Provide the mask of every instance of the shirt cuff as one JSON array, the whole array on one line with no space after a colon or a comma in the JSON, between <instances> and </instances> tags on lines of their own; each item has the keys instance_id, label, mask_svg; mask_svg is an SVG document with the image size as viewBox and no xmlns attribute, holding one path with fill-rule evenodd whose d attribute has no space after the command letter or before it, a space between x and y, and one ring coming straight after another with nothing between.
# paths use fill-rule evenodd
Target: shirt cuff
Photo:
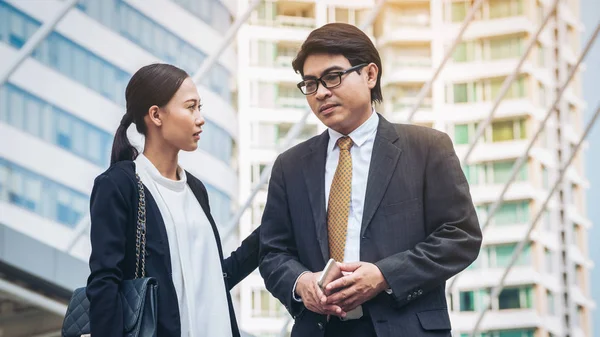
<instances>
[{"instance_id":1,"label":"shirt cuff","mask_svg":"<svg viewBox=\"0 0 600 337\"><path fill-rule=\"evenodd\" d=\"M296 296L296 288L299 278L306 273L310 272L308 271L304 271L299 275L294 284L292 291L292 296L294 300L298 302L302 302L302 300L301 298Z\"/></svg>"},{"instance_id":2,"label":"shirt cuff","mask_svg":"<svg viewBox=\"0 0 600 337\"><path fill-rule=\"evenodd\" d=\"M388 295L392 295L393 294L393 290L390 288L384 290Z\"/></svg>"}]
</instances>

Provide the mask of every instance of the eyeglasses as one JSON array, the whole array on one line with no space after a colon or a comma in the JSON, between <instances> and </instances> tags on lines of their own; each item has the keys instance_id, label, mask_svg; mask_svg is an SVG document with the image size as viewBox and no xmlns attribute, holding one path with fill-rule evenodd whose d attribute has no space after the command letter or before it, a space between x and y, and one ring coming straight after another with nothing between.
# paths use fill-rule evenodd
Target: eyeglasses
<instances>
[{"instance_id":1,"label":"eyeglasses","mask_svg":"<svg viewBox=\"0 0 600 337\"><path fill-rule=\"evenodd\" d=\"M301 82L296 85L304 95L309 95L315 93L318 89L319 83L321 83L324 87L329 89L334 88L340 85L342 80L342 76L346 74L354 71L358 71L362 68L368 65L368 63L364 63L354 66L343 71L330 72L317 79L308 79Z\"/></svg>"}]
</instances>

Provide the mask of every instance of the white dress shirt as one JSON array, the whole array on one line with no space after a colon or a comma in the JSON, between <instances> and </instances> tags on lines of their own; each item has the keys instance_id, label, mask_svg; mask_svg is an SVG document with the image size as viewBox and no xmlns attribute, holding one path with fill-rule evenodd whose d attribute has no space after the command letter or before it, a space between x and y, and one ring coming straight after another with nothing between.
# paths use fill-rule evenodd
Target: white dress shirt
<instances>
[{"instance_id":1,"label":"white dress shirt","mask_svg":"<svg viewBox=\"0 0 600 337\"><path fill-rule=\"evenodd\" d=\"M344 256L344 262L355 262L360 261L360 235L368 177L374 142L376 135L379 122L379 117L373 108L370 118L348 135L354 143L350 149L352 164L351 203L350 207ZM339 138L346 136L332 129L328 129L329 135L329 141L327 149L326 165L325 170L325 201L327 210L330 190L333 179L338 163L340 150L336 143ZM292 290L293 297L297 302L302 300L297 297L295 292L297 281L304 273L302 273L296 281Z\"/></svg>"},{"instance_id":2,"label":"white dress shirt","mask_svg":"<svg viewBox=\"0 0 600 337\"><path fill-rule=\"evenodd\" d=\"M162 176L158 169L141 153L135 161L136 171L156 202L164 222L167 234L172 271L172 279L177 297L180 314L181 337L216 336L232 337L232 333L226 291L217 244L210 222L187 183L187 177L185 171L178 167L179 180L175 181Z\"/></svg>"},{"instance_id":3,"label":"white dress shirt","mask_svg":"<svg viewBox=\"0 0 600 337\"><path fill-rule=\"evenodd\" d=\"M348 135L354 143L350 149L352 165L351 202L347 229L347 233L344 256L344 262L355 262L360 261L360 235L368 177L373 147L378 125L379 117L374 111L369 119ZM327 151L325 174L325 182L326 208L327 210L330 190L334 175L338 165L340 150L336 144L339 138L343 137L344 135L332 129L328 129L329 135L329 141Z\"/></svg>"}]
</instances>

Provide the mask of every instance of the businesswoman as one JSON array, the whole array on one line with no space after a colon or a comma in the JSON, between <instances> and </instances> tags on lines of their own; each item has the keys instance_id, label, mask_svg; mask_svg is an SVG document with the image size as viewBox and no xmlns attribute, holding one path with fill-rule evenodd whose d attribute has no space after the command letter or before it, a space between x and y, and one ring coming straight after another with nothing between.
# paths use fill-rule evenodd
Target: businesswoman
<instances>
[{"instance_id":1,"label":"businesswoman","mask_svg":"<svg viewBox=\"0 0 600 337\"><path fill-rule=\"evenodd\" d=\"M134 278L136 263L135 248L138 205L138 176L143 184L145 195L146 223L146 243L145 266L146 276L153 277L158 281L158 297L157 336L188 337L204 336L239 337L239 333L229 291L258 266L258 230L251 234L229 258L223 259L221 243L211 212L206 189L202 182L179 166L178 157L179 151L195 151L202 136L203 118L197 88L187 73L175 66L164 64L152 64L142 68L134 74L126 88L126 111L116 132L113 145L110 168L95 179L91 200L91 251L87 296L90 301L91 336L123 336L123 308L118 292L120 282ZM144 153L139 153L129 142L126 132L132 122L145 138Z\"/></svg>"}]
</instances>

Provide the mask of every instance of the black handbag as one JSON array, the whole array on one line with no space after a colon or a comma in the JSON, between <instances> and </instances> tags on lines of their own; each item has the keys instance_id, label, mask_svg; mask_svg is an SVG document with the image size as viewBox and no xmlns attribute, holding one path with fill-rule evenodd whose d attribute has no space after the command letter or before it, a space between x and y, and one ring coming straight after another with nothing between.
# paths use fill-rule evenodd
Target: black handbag
<instances>
[{"instance_id":1,"label":"black handbag","mask_svg":"<svg viewBox=\"0 0 600 337\"><path fill-rule=\"evenodd\" d=\"M136 248L136 267L134 280L123 280L119 289L122 303L124 328L123 337L157 337L157 291L158 285L156 279L145 276L146 230L146 211L144 187L138 175L136 174L139 197L137 213ZM89 307L90 303L86 295L86 290L84 286L75 290L70 300L61 331L63 337L90 337Z\"/></svg>"}]
</instances>

